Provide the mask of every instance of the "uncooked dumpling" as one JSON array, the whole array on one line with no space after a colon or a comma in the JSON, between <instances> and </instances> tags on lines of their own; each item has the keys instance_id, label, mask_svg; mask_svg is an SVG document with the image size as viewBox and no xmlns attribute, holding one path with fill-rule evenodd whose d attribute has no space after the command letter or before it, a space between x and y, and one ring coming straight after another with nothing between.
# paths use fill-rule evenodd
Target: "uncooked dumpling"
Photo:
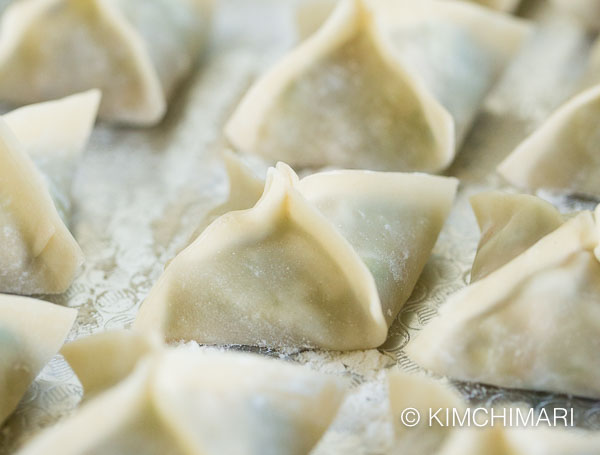
<instances>
[{"instance_id":1,"label":"uncooked dumpling","mask_svg":"<svg viewBox=\"0 0 600 455\"><path fill-rule=\"evenodd\" d=\"M43 433L19 453L25 455L59 453L63 455L95 454L100 455L138 454L143 455L219 455L223 454L248 455L305 455L316 444L335 416L344 396L346 383L338 378L315 372L307 368L255 355L229 352L202 352L185 347L178 349L161 349L140 359L132 374L118 384L87 402L69 418ZM100 351L98 358L108 360L108 356ZM98 348L102 349L102 343L92 342Z\"/></svg>"},{"instance_id":2,"label":"uncooked dumpling","mask_svg":"<svg viewBox=\"0 0 600 455\"><path fill-rule=\"evenodd\" d=\"M411 171L441 171L453 160L456 147L463 139L485 95L527 34L528 27L520 21L474 5L457 2L429 1L342 0L319 29L255 83L243 99L226 126L226 135L238 152L258 155L270 161L284 160L294 166L315 168L330 165L346 168Z\"/></svg>"},{"instance_id":3,"label":"uncooked dumpling","mask_svg":"<svg viewBox=\"0 0 600 455\"><path fill-rule=\"evenodd\" d=\"M81 250L66 226L70 209L70 186L77 159L84 148L94 123L100 96L99 91L92 91L58 100L25 107L0 117L0 292L19 294L47 294L64 292L71 283L83 259Z\"/></svg>"},{"instance_id":4,"label":"uncooked dumpling","mask_svg":"<svg viewBox=\"0 0 600 455\"><path fill-rule=\"evenodd\" d=\"M442 383L424 375L409 374L398 372L388 373L390 407L395 435L392 453L394 455L436 455L453 430L450 426L439 425L438 421L433 418L430 425L429 417L430 411L435 412L438 408L443 408L441 414L445 415L445 409L455 409L461 413L468 407L461 396L447 384ZM416 418L420 419L414 423Z\"/></svg>"},{"instance_id":5,"label":"uncooked dumpling","mask_svg":"<svg viewBox=\"0 0 600 455\"><path fill-rule=\"evenodd\" d=\"M418 174L382 173L363 171L337 171L315 174L300 180L288 166L281 163L269 170L263 196L253 208L228 213L217 219L190 245L171 261L143 305L135 323L136 329L157 331L170 340L191 340L211 344L238 344L277 347L317 347L340 350L373 348L383 343L389 326L409 296L429 256L452 204L457 184L455 179Z\"/></svg>"},{"instance_id":6,"label":"uncooked dumpling","mask_svg":"<svg viewBox=\"0 0 600 455\"><path fill-rule=\"evenodd\" d=\"M570 194L600 197L600 130L597 126L600 122L600 40L597 40L590 53L588 68L582 79L580 92L561 106L509 155L498 167L498 172L509 182L518 187L532 190L547 189Z\"/></svg>"},{"instance_id":7,"label":"uncooked dumpling","mask_svg":"<svg viewBox=\"0 0 600 455\"><path fill-rule=\"evenodd\" d=\"M600 84L578 95L561 107L528 138L515 149L498 167L498 171L507 181L520 188L558 190L573 194L600 196L600 127Z\"/></svg>"},{"instance_id":8,"label":"uncooked dumpling","mask_svg":"<svg viewBox=\"0 0 600 455\"><path fill-rule=\"evenodd\" d=\"M498 269L454 295L440 309L440 313L407 347L408 355L420 365L438 374L466 381L487 383L503 387L539 390L600 398L600 359L597 354L600 347L600 265L598 261L598 242L599 230L593 214L585 211L570 219ZM503 243L498 239L495 251L502 255Z\"/></svg>"},{"instance_id":9,"label":"uncooked dumpling","mask_svg":"<svg viewBox=\"0 0 600 455\"><path fill-rule=\"evenodd\" d=\"M0 294L0 426L15 409L31 383L46 364L60 349L76 317L76 310L55 305L35 299Z\"/></svg>"},{"instance_id":10,"label":"uncooked dumpling","mask_svg":"<svg viewBox=\"0 0 600 455\"><path fill-rule=\"evenodd\" d=\"M147 125L157 123L164 116L168 99L182 79L192 70L206 38L210 13L211 0L25 0L13 2L4 12L0 29L0 100L21 104L43 101L94 88L102 89L103 95L99 116L110 121Z\"/></svg>"},{"instance_id":11,"label":"uncooked dumpling","mask_svg":"<svg viewBox=\"0 0 600 455\"><path fill-rule=\"evenodd\" d=\"M576 429L556 427L550 428L543 427L525 428L495 426L493 427L479 428L473 427L456 429L442 449L435 455L600 455L600 437L597 433Z\"/></svg>"},{"instance_id":12,"label":"uncooked dumpling","mask_svg":"<svg viewBox=\"0 0 600 455\"><path fill-rule=\"evenodd\" d=\"M597 433L570 428L544 427L544 421L540 420L540 426L531 426L538 421L539 412L532 408L494 407L495 416L506 416L505 425L500 417L492 420L492 408L470 407L460 395L448 385L422 375L410 375L398 372L388 374L390 397L390 404L395 432L395 439L390 454L399 455L600 455L600 437ZM411 411L418 412L419 421L413 425L416 414ZM558 422L568 423L568 416L566 421L559 419ZM459 424L464 418L464 424Z\"/></svg>"},{"instance_id":13,"label":"uncooked dumpling","mask_svg":"<svg viewBox=\"0 0 600 455\"><path fill-rule=\"evenodd\" d=\"M471 283L482 278L516 257L546 235L558 228L564 221L562 215L549 203L537 197L523 194L513 194L496 191L491 191L475 195L470 200L474 212L481 232L481 236L476 255L471 272Z\"/></svg>"},{"instance_id":14,"label":"uncooked dumpling","mask_svg":"<svg viewBox=\"0 0 600 455\"><path fill-rule=\"evenodd\" d=\"M561 11L570 14L582 24L594 30L598 30L600 27L600 0L551 0Z\"/></svg>"}]
</instances>

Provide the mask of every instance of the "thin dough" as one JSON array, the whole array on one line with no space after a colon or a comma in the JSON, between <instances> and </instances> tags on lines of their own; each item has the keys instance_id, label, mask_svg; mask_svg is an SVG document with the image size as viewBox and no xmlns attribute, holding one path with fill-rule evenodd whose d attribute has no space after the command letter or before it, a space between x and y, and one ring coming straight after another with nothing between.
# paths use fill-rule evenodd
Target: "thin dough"
<instances>
[{"instance_id":1,"label":"thin dough","mask_svg":"<svg viewBox=\"0 0 600 455\"><path fill-rule=\"evenodd\" d=\"M135 323L136 329L157 331L170 340L195 340L202 343L255 345L277 347L317 347L340 350L374 348L384 342L387 329L409 296L428 258L451 207L457 184L455 179L417 174L381 173L362 171L338 171L315 174L300 180L288 166L281 163L269 171L263 195L254 207L247 210L230 212L217 219L189 246L171 261L143 305Z\"/></svg>"},{"instance_id":2,"label":"thin dough","mask_svg":"<svg viewBox=\"0 0 600 455\"><path fill-rule=\"evenodd\" d=\"M218 455L222 454L251 455L273 454L284 455L305 455L316 444L335 416L345 394L346 381L312 371L308 368L254 355L230 352L203 352L184 347L179 349L159 349L141 358L132 373L116 385L86 402L74 415L43 433L19 453L23 455L58 453L65 455L80 455L92 453L99 455L129 454L152 455ZM114 346L106 336L101 340L93 340L77 347L81 359L87 351L87 364L95 356L103 362L108 360ZM108 341L107 353L102 351ZM105 367L112 368L110 361Z\"/></svg>"},{"instance_id":3,"label":"thin dough","mask_svg":"<svg viewBox=\"0 0 600 455\"><path fill-rule=\"evenodd\" d=\"M0 291L24 295L62 293L68 288L83 260L82 252L66 225L70 208L70 191L71 181L76 162L84 147L94 123L100 96L99 91L91 91L60 100L24 107L0 118L0 227Z\"/></svg>"},{"instance_id":4,"label":"thin dough","mask_svg":"<svg viewBox=\"0 0 600 455\"><path fill-rule=\"evenodd\" d=\"M407 348L408 355L420 365L438 374L462 380L487 383L503 387L548 391L599 398L600 388L597 379L600 374L600 361L597 355L600 344L600 265L598 261L598 243L599 229L592 213L582 212L539 240L526 250L490 274L454 295L441 307L439 316L431 322ZM502 252L502 243L498 241L495 249Z\"/></svg>"},{"instance_id":5,"label":"thin dough","mask_svg":"<svg viewBox=\"0 0 600 455\"><path fill-rule=\"evenodd\" d=\"M447 384L422 375L409 375L405 373L393 372L388 375L391 411L395 430L395 439L391 453L401 455L594 455L600 454L600 437L597 433L570 428L531 426L537 418L538 412L531 408L495 408L497 416L506 415L506 424L502 425L502 420L491 421L491 409L487 408L487 414L478 411L481 407L469 407L463 398ZM418 412L419 420L413 427L410 418L417 414L406 414L406 410ZM466 414L471 416L462 426L459 422ZM521 417L518 421L517 411L521 411ZM529 426L523 425L526 420Z\"/></svg>"},{"instance_id":6,"label":"thin dough","mask_svg":"<svg viewBox=\"0 0 600 455\"><path fill-rule=\"evenodd\" d=\"M596 127L600 121L600 38L591 50L587 71L582 80L579 93L562 105L510 154L497 168L498 172L509 182L517 187L532 190L547 189L570 194L600 197L600 157L598 144L600 143L600 129Z\"/></svg>"},{"instance_id":7,"label":"thin dough","mask_svg":"<svg viewBox=\"0 0 600 455\"><path fill-rule=\"evenodd\" d=\"M452 427L440 425L436 420L429 420L430 409L433 413L439 408L450 410L455 409L462 412L466 409L466 404L461 396L448 384L424 375L416 375L399 372L393 372L388 374L390 408L394 427L395 439L392 454L397 455L437 455L439 449L450 436L453 431ZM413 427L410 420L402 420L408 417L415 418L418 414L419 420ZM414 410L418 413L403 416L407 409Z\"/></svg>"},{"instance_id":8,"label":"thin dough","mask_svg":"<svg viewBox=\"0 0 600 455\"><path fill-rule=\"evenodd\" d=\"M296 27L300 39L305 39L317 30L326 20L340 0L303 0L296 11ZM499 11L508 12L514 12L522 0L470 0L470 1ZM584 2L590 0L581 0Z\"/></svg>"},{"instance_id":9,"label":"thin dough","mask_svg":"<svg viewBox=\"0 0 600 455\"><path fill-rule=\"evenodd\" d=\"M564 221L563 217L554 206L537 197L523 194L511 194L498 191L491 191L474 195L470 200L474 212L481 232L481 237L471 271L471 282L481 279L508 262L526 250L539 240L562 225Z\"/></svg>"},{"instance_id":10,"label":"thin dough","mask_svg":"<svg viewBox=\"0 0 600 455\"><path fill-rule=\"evenodd\" d=\"M597 148L600 143L600 129L598 125L600 118L600 84L576 96L560 108L529 137L514 150L498 167L498 172L510 183L521 188L558 190L573 194L600 196L600 155Z\"/></svg>"},{"instance_id":11,"label":"thin dough","mask_svg":"<svg viewBox=\"0 0 600 455\"><path fill-rule=\"evenodd\" d=\"M0 99L17 104L25 104L43 101L94 88L102 89L103 98L100 110L100 117L111 121L142 125L152 125L161 120L165 113L168 99L185 76L190 73L206 40L211 7L211 0L22 0L11 4L3 14L0 29Z\"/></svg>"},{"instance_id":12,"label":"thin dough","mask_svg":"<svg viewBox=\"0 0 600 455\"><path fill-rule=\"evenodd\" d=\"M464 138L484 97L527 34L529 28L522 22L477 6L455 2L401 0L397 2L370 0L342 0L319 29L256 82L243 99L225 128L226 136L237 151L261 156L271 162L282 160L296 167L316 168L330 165L343 168L437 172L448 166L454 157L456 147Z\"/></svg>"},{"instance_id":13,"label":"thin dough","mask_svg":"<svg viewBox=\"0 0 600 455\"><path fill-rule=\"evenodd\" d=\"M57 354L75 320L77 311L38 300L27 298L0 294L0 426L15 409L30 385L37 375L53 356Z\"/></svg>"},{"instance_id":14,"label":"thin dough","mask_svg":"<svg viewBox=\"0 0 600 455\"><path fill-rule=\"evenodd\" d=\"M593 30L598 30L600 27L600 0L552 0L552 2L564 12L570 14L582 24L587 27Z\"/></svg>"}]
</instances>

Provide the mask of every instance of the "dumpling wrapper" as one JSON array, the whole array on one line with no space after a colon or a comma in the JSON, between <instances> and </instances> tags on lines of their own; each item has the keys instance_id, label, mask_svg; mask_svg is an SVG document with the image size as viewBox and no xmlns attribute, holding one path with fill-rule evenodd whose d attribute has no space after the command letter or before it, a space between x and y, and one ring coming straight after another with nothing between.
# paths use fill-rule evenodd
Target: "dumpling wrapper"
<instances>
[{"instance_id":1,"label":"dumpling wrapper","mask_svg":"<svg viewBox=\"0 0 600 455\"><path fill-rule=\"evenodd\" d=\"M229 352L201 352L165 349L142 359L132 374L123 381L87 402L69 418L43 433L18 453L22 455L57 453L64 455L79 455L91 453L98 455L128 454L153 455L218 455L222 454L241 455L305 455L316 444L335 416L344 396L346 383L338 378L311 371L307 368L255 355Z\"/></svg>"},{"instance_id":2,"label":"dumpling wrapper","mask_svg":"<svg viewBox=\"0 0 600 455\"><path fill-rule=\"evenodd\" d=\"M0 117L0 292L28 295L62 293L68 288L83 260L83 254L66 225L70 209L70 186L76 162L84 148L94 123L100 96L99 91L91 91L59 100L25 107Z\"/></svg>"},{"instance_id":3,"label":"dumpling wrapper","mask_svg":"<svg viewBox=\"0 0 600 455\"><path fill-rule=\"evenodd\" d=\"M592 213L583 211L541 239L528 249L498 269L454 295L440 309L439 314L407 347L408 356L423 367L437 374L467 381L487 383L502 387L547 391L600 398L600 386L597 379L600 374L600 360L597 354L600 344L600 265L598 261L598 227Z\"/></svg>"},{"instance_id":4,"label":"dumpling wrapper","mask_svg":"<svg viewBox=\"0 0 600 455\"><path fill-rule=\"evenodd\" d=\"M537 197L523 194L513 194L497 191L491 191L474 195L470 200L474 212L481 232L481 237L471 271L471 282L481 279L508 262L526 250L539 240L562 225L564 221L563 217L553 205Z\"/></svg>"},{"instance_id":5,"label":"dumpling wrapper","mask_svg":"<svg viewBox=\"0 0 600 455\"><path fill-rule=\"evenodd\" d=\"M514 12L517 8L521 2L521 0L469 0L471 1L490 8L505 12Z\"/></svg>"},{"instance_id":6,"label":"dumpling wrapper","mask_svg":"<svg viewBox=\"0 0 600 455\"><path fill-rule=\"evenodd\" d=\"M103 97L99 115L105 120L140 125L151 125L160 121L166 112L167 101L183 78L191 72L206 41L212 0L25 0L12 3L3 14L0 29L0 100L18 104L27 104L61 97L85 90L97 88L102 91Z\"/></svg>"},{"instance_id":7,"label":"dumpling wrapper","mask_svg":"<svg viewBox=\"0 0 600 455\"><path fill-rule=\"evenodd\" d=\"M226 136L238 152L258 155L271 162L282 160L296 167L316 168L330 165L343 168L434 172L442 170L452 162L457 144L462 141L483 99L500 73L527 35L528 27L522 22L477 6L455 2L413 1L341 0L320 28L256 82L243 99L225 127ZM309 18L299 20L308 31L314 19Z\"/></svg>"},{"instance_id":8,"label":"dumpling wrapper","mask_svg":"<svg viewBox=\"0 0 600 455\"><path fill-rule=\"evenodd\" d=\"M563 104L527 138L498 166L497 171L509 182L517 187L532 190L545 189L570 194L596 197L600 197L600 161L599 154L600 132L597 126L600 121L600 38L591 49L587 69L581 81L579 93Z\"/></svg>"},{"instance_id":9,"label":"dumpling wrapper","mask_svg":"<svg viewBox=\"0 0 600 455\"><path fill-rule=\"evenodd\" d=\"M438 408L449 409L455 409L461 412L465 410L467 406L462 397L450 385L421 374L408 374L400 372L393 372L388 374L390 408L394 427L395 437L392 454L405 455L437 455L439 449L449 437L454 428L447 426L442 426L434 419L429 426L429 418L430 408L434 413ZM417 410L420 421L413 426L407 426L402 419L402 414L408 409Z\"/></svg>"},{"instance_id":10,"label":"dumpling wrapper","mask_svg":"<svg viewBox=\"0 0 600 455\"><path fill-rule=\"evenodd\" d=\"M76 318L77 310L55 305L42 301L29 298L0 294L0 426L15 409L30 385L41 370L59 350Z\"/></svg>"},{"instance_id":11,"label":"dumpling wrapper","mask_svg":"<svg viewBox=\"0 0 600 455\"><path fill-rule=\"evenodd\" d=\"M470 427L460 428L453 432L449 440L442 449L435 455L596 455L600 454L600 438L597 433L575 429L537 427L533 428L514 427L506 428L500 426L482 428Z\"/></svg>"},{"instance_id":12,"label":"dumpling wrapper","mask_svg":"<svg viewBox=\"0 0 600 455\"><path fill-rule=\"evenodd\" d=\"M520 426L503 426L500 419L491 424L491 414L489 408L487 416L482 413L473 419L480 423L467 426L452 425L452 413L463 419L469 406L462 396L447 384L426 376L394 372L388 374L391 410L395 431L395 438L391 453L401 455L593 455L600 454L600 436L596 433L573 428ZM420 421L414 426L407 426L402 419L402 413L408 409L413 409L419 413ZM528 419L530 423L536 420L538 412L530 408L521 408L522 420ZM496 409L498 415L516 416L517 408ZM430 413L439 419L432 418L430 427L429 420ZM481 406L470 408L471 414ZM450 417L446 421L446 410Z\"/></svg>"},{"instance_id":13,"label":"dumpling wrapper","mask_svg":"<svg viewBox=\"0 0 600 455\"><path fill-rule=\"evenodd\" d=\"M162 348L162 344L159 339L127 330L109 331L78 339L63 346L61 353L74 371L83 387L86 400L118 384L134 371L139 361L148 355Z\"/></svg>"},{"instance_id":14,"label":"dumpling wrapper","mask_svg":"<svg viewBox=\"0 0 600 455\"><path fill-rule=\"evenodd\" d=\"M558 190L572 194L600 196L600 155L599 151L600 137L600 84L576 96L561 107L530 136L515 149L498 167L498 172L510 183L521 188Z\"/></svg>"},{"instance_id":15,"label":"dumpling wrapper","mask_svg":"<svg viewBox=\"0 0 600 455\"><path fill-rule=\"evenodd\" d=\"M569 14L585 26L595 31L600 29L600 0L551 0L561 11Z\"/></svg>"},{"instance_id":16,"label":"dumpling wrapper","mask_svg":"<svg viewBox=\"0 0 600 455\"><path fill-rule=\"evenodd\" d=\"M296 28L300 39L304 39L308 37L317 30L326 20L340 0L303 0L300 4L296 12ZM505 12L511 12L516 10L522 0L469 0L472 2L497 10Z\"/></svg>"},{"instance_id":17,"label":"dumpling wrapper","mask_svg":"<svg viewBox=\"0 0 600 455\"><path fill-rule=\"evenodd\" d=\"M171 261L143 305L133 327L139 330L160 332L167 340L191 340L211 344L237 344L276 347L317 347L340 350L372 348L384 343L388 328L409 296L429 256L451 207L457 184L456 179L418 174L383 173L363 171L338 171L315 174L300 180L288 166L281 163L269 171L263 195L254 207L247 210L229 212L216 220L188 247Z\"/></svg>"}]
</instances>

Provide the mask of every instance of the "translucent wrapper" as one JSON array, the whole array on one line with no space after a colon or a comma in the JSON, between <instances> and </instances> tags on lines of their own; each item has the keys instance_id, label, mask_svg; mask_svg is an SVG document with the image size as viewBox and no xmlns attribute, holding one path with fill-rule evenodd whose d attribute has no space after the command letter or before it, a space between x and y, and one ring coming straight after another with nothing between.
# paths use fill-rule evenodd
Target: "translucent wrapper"
<instances>
[{"instance_id":1,"label":"translucent wrapper","mask_svg":"<svg viewBox=\"0 0 600 455\"><path fill-rule=\"evenodd\" d=\"M224 0L217 5L211 49L190 81L180 90L163 124L150 130L114 129L101 124L96 130L75 178L71 228L87 259L83 270L67 293L47 299L80 311L70 340L108 329L128 327L166 262L182 248L210 210L223 201L228 187L220 154L223 147L222 127L250 83L296 42L293 10L297 2L277 0L260 1ZM432 318L448 296L466 285L479 236L477 225L468 202L469 196L487 189L506 188L494 168L560 104L573 94L584 71L592 39L581 26L553 11L542 1L525 1L518 14L535 20L538 28L493 90L447 174L461 178L458 200L412 296L392 326L387 341L379 350L343 353L310 351L299 353L276 353L320 370L352 377L354 387L335 422L313 453L320 454L366 453L388 453L392 436L383 371L396 366L409 371L419 370L402 352L409 340ZM19 407L0 432L0 455L11 453L42 429L72 411L81 399L81 386L64 360L58 355L34 382ZM574 407L576 426L600 429L600 402L545 393L498 389L482 385L457 383L458 390L474 404L527 403L537 408ZM541 194L565 212L595 206L595 202Z\"/></svg>"}]
</instances>

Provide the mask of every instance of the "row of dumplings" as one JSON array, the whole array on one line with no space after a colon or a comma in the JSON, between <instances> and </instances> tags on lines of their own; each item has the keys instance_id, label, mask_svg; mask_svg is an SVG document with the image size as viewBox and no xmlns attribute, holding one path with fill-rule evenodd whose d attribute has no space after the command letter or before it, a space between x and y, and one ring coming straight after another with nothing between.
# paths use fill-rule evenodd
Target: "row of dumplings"
<instances>
[{"instance_id":1,"label":"row of dumplings","mask_svg":"<svg viewBox=\"0 0 600 455\"><path fill-rule=\"evenodd\" d=\"M303 22L306 39L250 89L224 129L234 151L287 162L297 168L329 166L364 169L321 172L302 178L281 161L264 175L256 175L236 153L224 153L232 187L228 202L214 210L187 247L170 262L142 306L132 331L73 342L62 350L91 398L76 414L35 440L23 453L138 453L246 453L307 453L330 424L344 396L345 387L335 378L247 355L183 353L163 347L158 340L342 350L375 348L385 342L388 328L412 292L453 204L457 179L403 171L440 171L449 165L489 89L526 38L530 26L523 21L463 2L342 0ZM164 114L168 97L192 67L206 35L210 4L198 0L81 2L21 0L6 8L0 28L0 98L19 104L50 99L88 89L98 89L18 109L0 120L0 292L25 295L65 292L75 277L84 256L68 228L70 181L99 110L102 119L140 125L155 124ZM407 348L411 358L431 372L457 379L600 398L596 341L600 332L598 215L586 211L567 219L548 204L532 196L484 192L471 201L483 234L472 270L472 284L445 303L438 317ZM573 193L599 195L594 157L598 66L591 65L589 88L562 107L499 167L506 179L525 188L553 187ZM0 377L7 378L0 389L0 423L13 411L29 383L61 346L75 318L76 311L21 297L0 296ZM539 453L570 453L567 448L580 443L583 451L598 447L595 438L561 430L551 437L544 433L491 430L484 433L457 432L444 438L430 453L484 453L501 439L505 452L531 453L531 447L549 447ZM427 379L390 378L391 396L432 395ZM88 55L96 55L96 65L83 64ZM56 58L67 49L72 61ZM156 34L157 23L170 33ZM115 406L125 411L113 420Z\"/></svg>"},{"instance_id":2,"label":"row of dumplings","mask_svg":"<svg viewBox=\"0 0 600 455\"><path fill-rule=\"evenodd\" d=\"M200 349L194 346L166 347L157 339L126 330L95 335L69 343L61 351L77 374L84 388L83 404L70 416L35 437L16 453L23 455L58 453L65 455L95 454L102 455L128 454L163 455L260 454L305 455L317 445L341 411L341 406L352 394L348 377L313 371L308 367L246 353ZM492 425L484 421L469 427L454 427L445 418L408 426L402 423L401 415L408 408L426 416L429 409L464 413L468 406L461 396L447 384L421 375L411 375L391 370L385 374L389 398L387 422L394 428L392 440L386 443L393 454L436 455L574 455L591 455L600 453L600 435L580 430L532 426L535 420L544 417L532 409L522 407L522 415L530 415L529 426L515 428ZM0 312L13 315L16 329L22 329L15 341L23 345L22 358L36 365L50 354L50 343L43 350L31 332L23 331L18 319L34 320L39 333L55 346L73 320L73 311L23 297L0 298ZM16 378L9 377L9 391L15 393L26 386L23 376ZM56 323L53 330L34 318L39 314ZM0 404L0 419L7 413L4 399ZM14 401L16 395L8 395L9 401Z\"/></svg>"}]
</instances>

